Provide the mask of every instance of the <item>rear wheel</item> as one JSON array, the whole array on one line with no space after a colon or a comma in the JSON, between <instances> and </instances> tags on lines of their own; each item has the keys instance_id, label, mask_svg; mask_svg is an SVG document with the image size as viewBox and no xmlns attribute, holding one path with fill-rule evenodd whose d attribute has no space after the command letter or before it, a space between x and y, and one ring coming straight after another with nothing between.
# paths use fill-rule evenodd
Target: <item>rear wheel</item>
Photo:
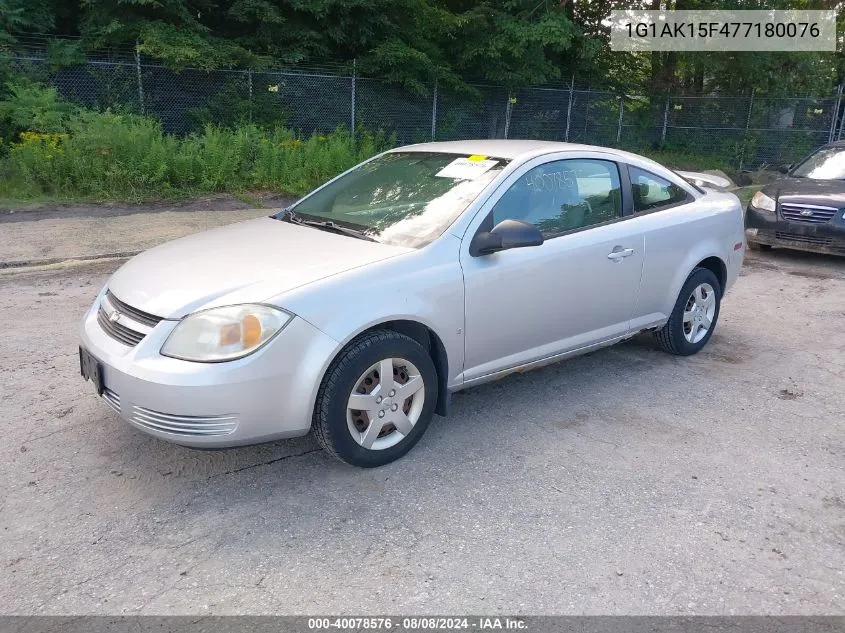
<instances>
[{"instance_id":1,"label":"rear wheel","mask_svg":"<svg viewBox=\"0 0 845 633\"><path fill-rule=\"evenodd\" d=\"M414 339L390 330L380 330L366 334L352 342L331 365L324 379L317 397L312 428L318 443L328 452L344 462L361 467L381 466L397 459L409 451L424 433L432 418L438 390L436 371L428 352Z\"/></svg>"},{"instance_id":2,"label":"rear wheel","mask_svg":"<svg viewBox=\"0 0 845 633\"><path fill-rule=\"evenodd\" d=\"M721 286L715 274L707 268L696 268L690 275L681 290L669 320L655 335L664 351L677 355L691 355L696 353L707 344L715 328L719 315L721 295Z\"/></svg>"}]
</instances>

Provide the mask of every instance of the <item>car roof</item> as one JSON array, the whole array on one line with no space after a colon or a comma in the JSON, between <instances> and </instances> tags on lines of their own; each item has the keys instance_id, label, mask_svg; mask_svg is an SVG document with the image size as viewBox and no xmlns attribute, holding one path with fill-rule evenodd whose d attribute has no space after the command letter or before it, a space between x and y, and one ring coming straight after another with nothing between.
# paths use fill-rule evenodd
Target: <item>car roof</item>
<instances>
[{"instance_id":1,"label":"car roof","mask_svg":"<svg viewBox=\"0 0 845 633\"><path fill-rule=\"evenodd\" d=\"M613 149L596 146L562 142L535 140L497 139L482 139L478 140L467 140L423 143L394 148L391 152L428 152L458 154L476 154L507 159L515 159L521 156L564 151L599 151L624 156L628 153Z\"/></svg>"},{"instance_id":2,"label":"car roof","mask_svg":"<svg viewBox=\"0 0 845 633\"><path fill-rule=\"evenodd\" d=\"M665 167L648 157L608 147L564 142L514 139L480 139L423 143L394 148L389 152L428 152L471 155L475 154L512 160L521 159L529 159L533 157L554 152L579 151L597 152L614 156L616 160L623 160L649 168L667 171Z\"/></svg>"},{"instance_id":3,"label":"car roof","mask_svg":"<svg viewBox=\"0 0 845 633\"><path fill-rule=\"evenodd\" d=\"M657 162L644 156L612 148L591 145L551 141L511 139L478 139L441 142L422 143L394 148L387 153L404 152L425 152L470 155L479 155L505 159L520 163L541 155L558 152L593 152L611 156L613 160L619 160L662 176L678 184L691 193L700 191L681 176Z\"/></svg>"}]
</instances>

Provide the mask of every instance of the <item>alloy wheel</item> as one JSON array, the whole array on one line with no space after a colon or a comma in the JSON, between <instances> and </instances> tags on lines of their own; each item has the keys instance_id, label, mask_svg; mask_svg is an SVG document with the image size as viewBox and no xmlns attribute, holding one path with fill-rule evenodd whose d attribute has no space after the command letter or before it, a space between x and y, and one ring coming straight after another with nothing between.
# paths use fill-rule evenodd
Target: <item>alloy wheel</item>
<instances>
[{"instance_id":1,"label":"alloy wheel","mask_svg":"<svg viewBox=\"0 0 845 633\"><path fill-rule=\"evenodd\" d=\"M354 440L364 448L372 450L383 450L396 445L410 434L421 415L425 401L424 381L417 367L409 361L399 358L386 358L372 365L357 380L347 402L347 426Z\"/></svg>"},{"instance_id":2,"label":"alloy wheel","mask_svg":"<svg viewBox=\"0 0 845 633\"><path fill-rule=\"evenodd\" d=\"M702 283L695 288L689 297L684 308L683 317L683 330L684 336L689 343L695 344L702 340L710 330L716 311L716 294L714 288L708 283Z\"/></svg>"}]
</instances>

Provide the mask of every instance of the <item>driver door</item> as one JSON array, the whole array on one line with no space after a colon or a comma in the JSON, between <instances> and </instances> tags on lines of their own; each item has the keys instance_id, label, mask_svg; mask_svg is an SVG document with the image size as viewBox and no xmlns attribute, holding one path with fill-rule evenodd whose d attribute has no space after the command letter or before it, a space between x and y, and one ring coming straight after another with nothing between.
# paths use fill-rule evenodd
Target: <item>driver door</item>
<instances>
[{"instance_id":1,"label":"driver door","mask_svg":"<svg viewBox=\"0 0 845 633\"><path fill-rule=\"evenodd\" d=\"M626 336L638 294L643 264L644 235L625 219L631 215L626 172L621 172L614 161L588 156L554 160L547 156L531 161L509 178L481 210L464 237L460 255L465 285L465 349L464 382L471 382L500 371ZM489 229L506 218L534 223L545 236L543 245L511 249L485 255L471 255L469 246L475 233Z\"/></svg>"}]
</instances>

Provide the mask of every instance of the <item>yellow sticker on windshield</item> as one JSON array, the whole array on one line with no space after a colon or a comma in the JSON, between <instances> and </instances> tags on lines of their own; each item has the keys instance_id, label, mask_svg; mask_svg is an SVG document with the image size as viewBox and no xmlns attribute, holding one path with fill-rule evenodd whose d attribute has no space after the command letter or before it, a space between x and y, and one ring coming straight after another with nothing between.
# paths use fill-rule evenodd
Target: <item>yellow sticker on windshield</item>
<instances>
[{"instance_id":1,"label":"yellow sticker on windshield","mask_svg":"<svg viewBox=\"0 0 845 633\"><path fill-rule=\"evenodd\" d=\"M470 155L468 158L469 161L478 162L478 161L482 161L487 159L487 156L481 155Z\"/></svg>"},{"instance_id":2,"label":"yellow sticker on windshield","mask_svg":"<svg viewBox=\"0 0 845 633\"><path fill-rule=\"evenodd\" d=\"M437 177L467 180L474 180L496 166L497 160L472 160L472 157L459 157L451 162L434 175Z\"/></svg>"}]
</instances>

